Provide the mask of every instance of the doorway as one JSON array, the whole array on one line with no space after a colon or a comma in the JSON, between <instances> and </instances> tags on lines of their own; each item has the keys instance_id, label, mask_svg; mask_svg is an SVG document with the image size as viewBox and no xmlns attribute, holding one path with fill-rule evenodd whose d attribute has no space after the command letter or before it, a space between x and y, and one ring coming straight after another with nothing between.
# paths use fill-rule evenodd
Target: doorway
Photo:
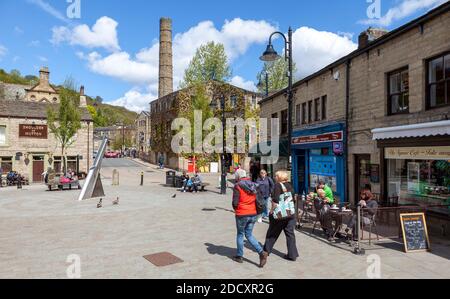
<instances>
[{"instance_id":1,"label":"doorway","mask_svg":"<svg viewBox=\"0 0 450 299\"><path fill-rule=\"evenodd\" d=\"M44 171L44 156L33 156L33 182L41 182L43 181L42 174Z\"/></svg>"},{"instance_id":2,"label":"doorway","mask_svg":"<svg viewBox=\"0 0 450 299\"><path fill-rule=\"evenodd\" d=\"M355 155L355 199L357 200L359 199L359 195L361 191L366 185L370 184L370 155L368 154L362 154L360 155Z\"/></svg>"}]
</instances>

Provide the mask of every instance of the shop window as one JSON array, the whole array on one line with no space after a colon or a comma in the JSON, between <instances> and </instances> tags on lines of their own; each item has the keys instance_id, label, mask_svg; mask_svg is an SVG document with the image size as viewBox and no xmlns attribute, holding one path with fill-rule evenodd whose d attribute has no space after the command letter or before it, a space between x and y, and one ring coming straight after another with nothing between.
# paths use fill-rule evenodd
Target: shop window
<instances>
[{"instance_id":1,"label":"shop window","mask_svg":"<svg viewBox=\"0 0 450 299\"><path fill-rule=\"evenodd\" d=\"M13 161L12 157L0 157L0 174L5 174L11 171L12 171L13 167L12 161Z\"/></svg>"},{"instance_id":2,"label":"shop window","mask_svg":"<svg viewBox=\"0 0 450 299\"><path fill-rule=\"evenodd\" d=\"M287 134L288 132L288 112L287 110L283 110L281 113L281 134Z\"/></svg>"},{"instance_id":3,"label":"shop window","mask_svg":"<svg viewBox=\"0 0 450 299\"><path fill-rule=\"evenodd\" d=\"M306 103L303 103L302 106L302 124L307 124L307 110L306 110L307 108Z\"/></svg>"},{"instance_id":4,"label":"shop window","mask_svg":"<svg viewBox=\"0 0 450 299\"><path fill-rule=\"evenodd\" d=\"M296 124L297 126L301 125L301 105L299 104L297 105L296 106Z\"/></svg>"},{"instance_id":5,"label":"shop window","mask_svg":"<svg viewBox=\"0 0 450 299\"><path fill-rule=\"evenodd\" d=\"M428 62L427 95L427 108L434 108L449 105L450 103L450 53L433 59Z\"/></svg>"},{"instance_id":6,"label":"shop window","mask_svg":"<svg viewBox=\"0 0 450 299\"><path fill-rule=\"evenodd\" d=\"M321 118L322 120L326 120L327 118L327 96L325 95L326 96L322 96L321 103L322 101L321 106Z\"/></svg>"},{"instance_id":7,"label":"shop window","mask_svg":"<svg viewBox=\"0 0 450 299\"><path fill-rule=\"evenodd\" d=\"M2 145L6 145L6 126L0 126L0 146Z\"/></svg>"},{"instance_id":8,"label":"shop window","mask_svg":"<svg viewBox=\"0 0 450 299\"><path fill-rule=\"evenodd\" d=\"M409 113L409 79L408 68L404 69L395 71L388 74L388 114L391 115L406 113Z\"/></svg>"},{"instance_id":9,"label":"shop window","mask_svg":"<svg viewBox=\"0 0 450 299\"><path fill-rule=\"evenodd\" d=\"M397 202L401 205L409 205L432 206L430 210L448 215L450 209L444 206L450 204L450 164L449 160L417 160L395 159L387 160L388 168L387 182L388 196L389 200Z\"/></svg>"},{"instance_id":10,"label":"shop window","mask_svg":"<svg viewBox=\"0 0 450 299\"><path fill-rule=\"evenodd\" d=\"M311 123L313 118L312 113L312 111L313 101L309 101L308 104L308 123Z\"/></svg>"},{"instance_id":11,"label":"shop window","mask_svg":"<svg viewBox=\"0 0 450 299\"><path fill-rule=\"evenodd\" d=\"M314 120L316 121L320 121L320 98L318 98L314 100L314 118L315 116Z\"/></svg>"},{"instance_id":12,"label":"shop window","mask_svg":"<svg viewBox=\"0 0 450 299\"><path fill-rule=\"evenodd\" d=\"M67 168L68 172L70 170L77 172L78 172L78 166L77 168L78 162L77 164L78 160L76 156L68 156L67 159Z\"/></svg>"}]
</instances>

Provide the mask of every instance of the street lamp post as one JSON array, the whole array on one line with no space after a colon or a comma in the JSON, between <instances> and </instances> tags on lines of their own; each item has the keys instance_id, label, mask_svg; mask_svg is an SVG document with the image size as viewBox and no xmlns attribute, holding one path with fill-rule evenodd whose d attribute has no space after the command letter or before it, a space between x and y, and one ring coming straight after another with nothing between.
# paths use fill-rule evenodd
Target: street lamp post
<instances>
[{"instance_id":1,"label":"street lamp post","mask_svg":"<svg viewBox=\"0 0 450 299\"><path fill-rule=\"evenodd\" d=\"M227 191L227 173L225 164L226 146L226 135L225 137L226 131L226 125L225 104L225 98L223 95L220 100L221 113L222 131L222 152L220 158L221 156L221 181L220 185L221 189L221 193L222 195L226 195ZM216 102L217 101L213 100L210 106L213 111L217 108Z\"/></svg>"},{"instance_id":2,"label":"street lamp post","mask_svg":"<svg viewBox=\"0 0 450 299\"><path fill-rule=\"evenodd\" d=\"M269 93L269 75L267 71L265 71L265 82L263 83L260 77L260 80L257 86L260 90L264 88L265 88L265 96L268 97Z\"/></svg>"},{"instance_id":3,"label":"street lamp post","mask_svg":"<svg viewBox=\"0 0 450 299\"><path fill-rule=\"evenodd\" d=\"M269 43L266 50L260 58L262 61L269 62L274 61L280 58L278 54L274 49L272 44L272 40L273 36L278 35L282 36L285 42L285 58L288 62L288 85L287 89L288 105L288 148L287 152L289 165L291 161L291 149L292 135L293 125L292 121L293 109L293 63L292 40L292 28L290 27L288 31L288 38L281 32L275 32L271 34L269 39ZM291 168L291 177L292 175L292 166Z\"/></svg>"}]
</instances>

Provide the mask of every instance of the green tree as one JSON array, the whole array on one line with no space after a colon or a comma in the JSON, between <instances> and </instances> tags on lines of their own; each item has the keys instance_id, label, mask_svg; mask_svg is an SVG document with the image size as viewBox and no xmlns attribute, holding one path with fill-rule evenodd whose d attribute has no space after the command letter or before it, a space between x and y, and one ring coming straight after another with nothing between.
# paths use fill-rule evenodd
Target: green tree
<instances>
[{"instance_id":1,"label":"green tree","mask_svg":"<svg viewBox=\"0 0 450 299\"><path fill-rule=\"evenodd\" d=\"M63 172L66 172L67 167L66 150L73 144L75 140L74 138L81 126L81 114L76 103L78 100L78 95L75 91L73 85L71 85L70 81L66 81L65 85L60 91L60 103L57 110L55 110L49 106L47 110L48 128L49 126L50 131L55 137L61 148L61 153L63 160Z\"/></svg>"},{"instance_id":2,"label":"green tree","mask_svg":"<svg viewBox=\"0 0 450 299\"><path fill-rule=\"evenodd\" d=\"M263 84L258 84L258 91L265 94L266 88L266 84L265 80L266 80L265 74L268 74L268 83L269 89L268 87L269 92L275 92L283 89L288 86L288 79L287 75L288 71L288 61L283 57L273 62L265 62L262 71L257 74L257 80ZM295 74L296 70L296 66L294 62L293 67L293 73Z\"/></svg>"},{"instance_id":3,"label":"green tree","mask_svg":"<svg viewBox=\"0 0 450 299\"><path fill-rule=\"evenodd\" d=\"M200 46L197 50L187 69L185 71L184 78L180 86L183 88L199 83L204 83L213 80L224 82L228 82L232 74L225 51L224 45L219 43L210 42L205 45Z\"/></svg>"}]
</instances>

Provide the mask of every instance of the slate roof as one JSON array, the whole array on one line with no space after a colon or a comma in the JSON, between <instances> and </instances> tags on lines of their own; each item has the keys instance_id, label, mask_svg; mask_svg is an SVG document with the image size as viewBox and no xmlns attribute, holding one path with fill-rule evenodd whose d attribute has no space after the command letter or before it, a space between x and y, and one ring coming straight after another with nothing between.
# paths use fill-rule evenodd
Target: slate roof
<instances>
[{"instance_id":1,"label":"slate roof","mask_svg":"<svg viewBox=\"0 0 450 299\"><path fill-rule=\"evenodd\" d=\"M22 118L37 119L47 119L47 107L53 107L54 110L58 109L58 104L50 104L34 102L22 101L8 101L0 99L0 117ZM92 117L86 108L80 108L81 112L81 121L93 121Z\"/></svg>"}]
</instances>

